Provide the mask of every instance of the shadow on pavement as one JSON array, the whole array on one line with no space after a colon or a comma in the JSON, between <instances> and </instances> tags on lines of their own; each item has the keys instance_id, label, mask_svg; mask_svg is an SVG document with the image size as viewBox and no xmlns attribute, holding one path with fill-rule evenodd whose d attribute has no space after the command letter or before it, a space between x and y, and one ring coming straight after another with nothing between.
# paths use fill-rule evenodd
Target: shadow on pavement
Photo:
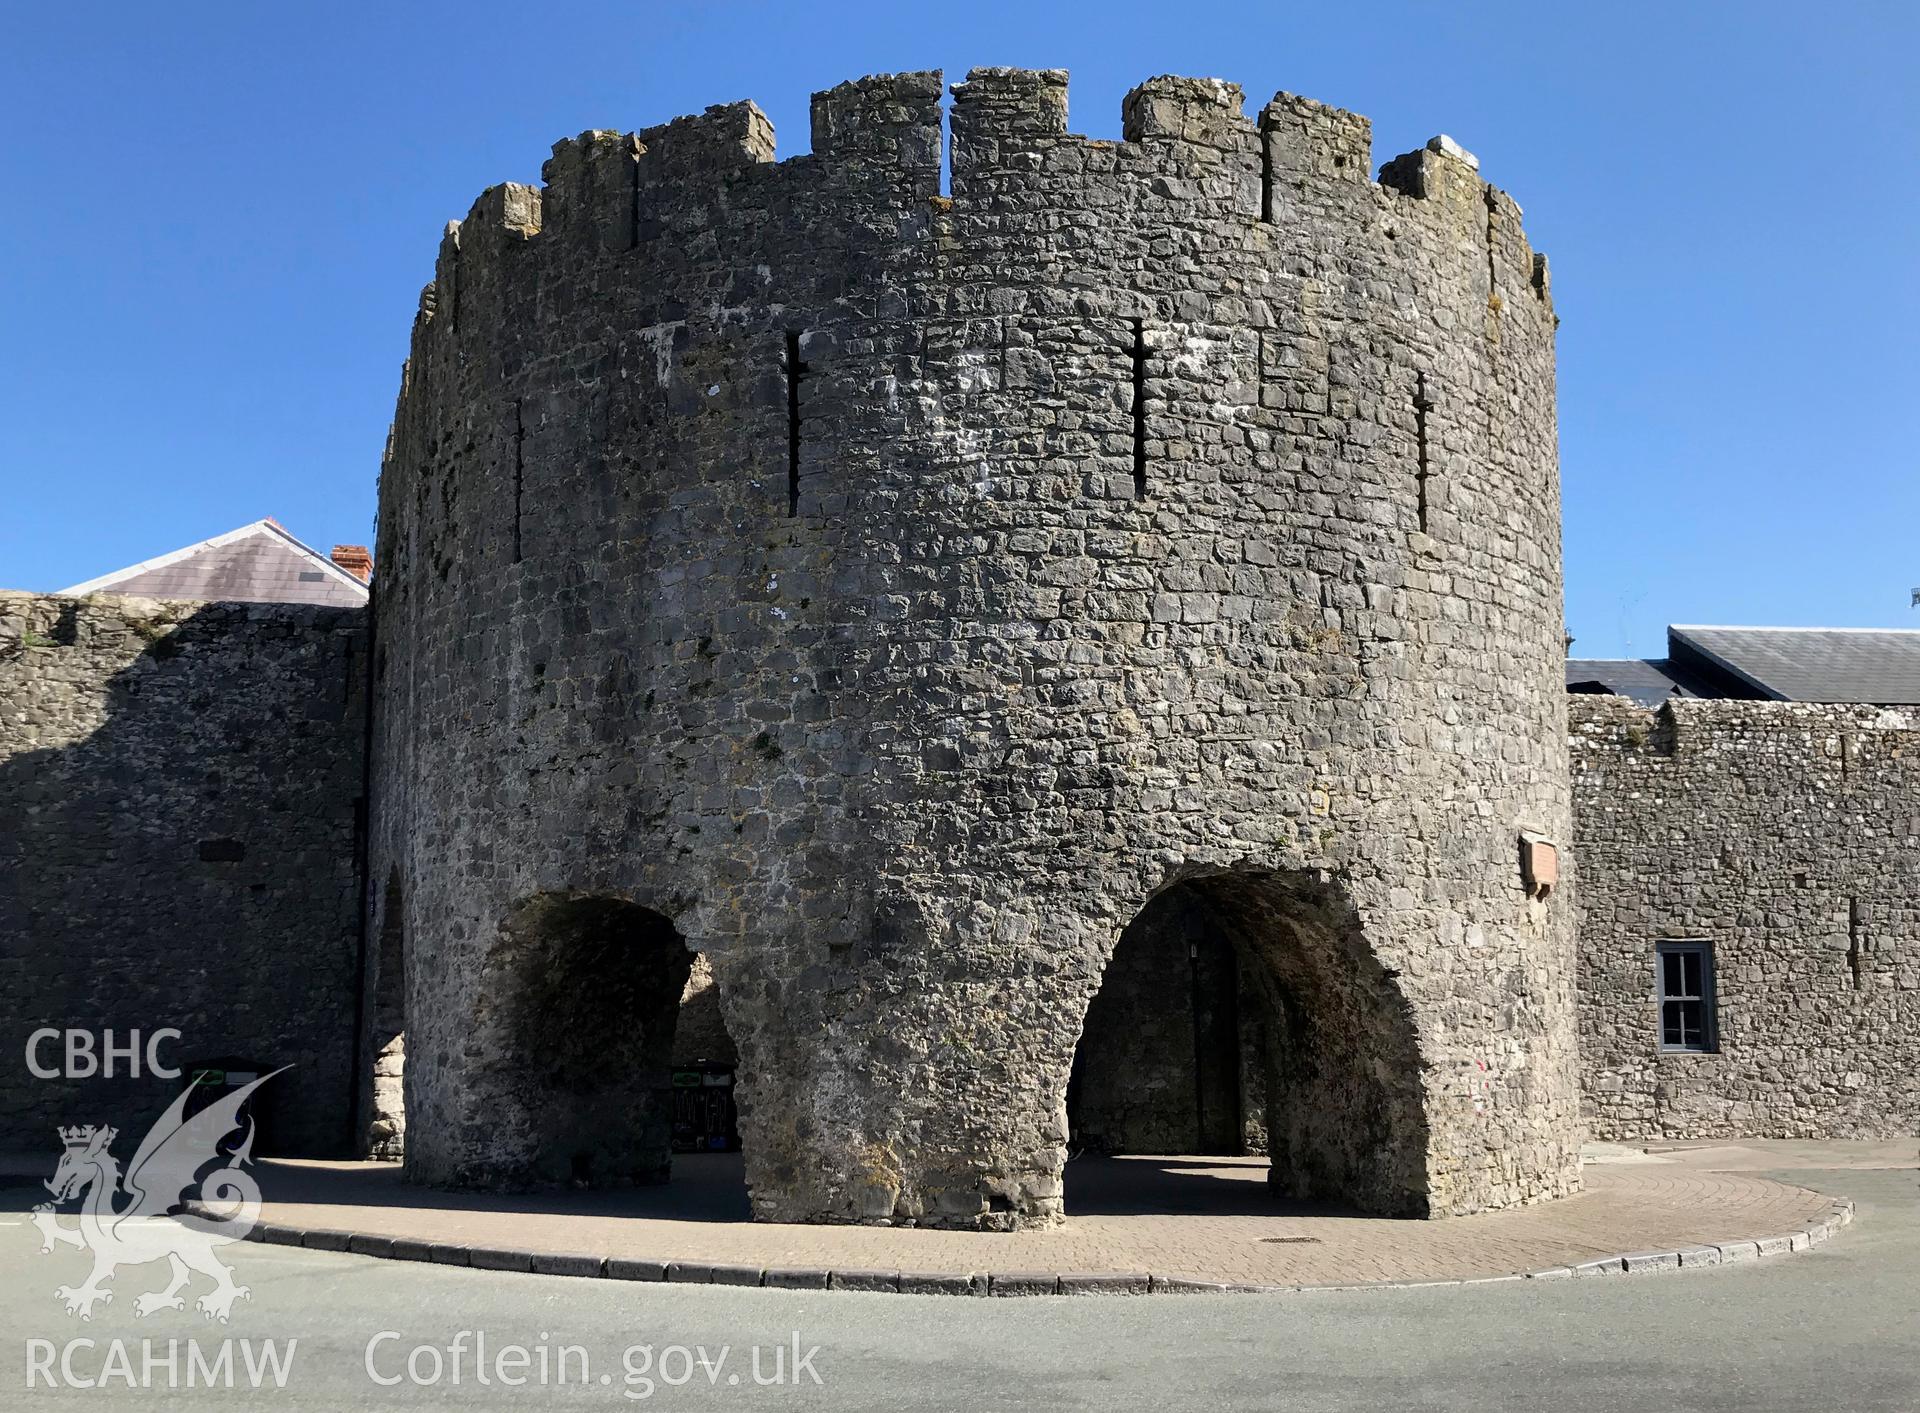
<instances>
[{"instance_id":1,"label":"shadow on pavement","mask_svg":"<svg viewBox=\"0 0 1920 1413\"><path fill-rule=\"evenodd\" d=\"M1071 1159L1065 1169L1065 1198L1069 1217L1184 1215L1357 1217L1365 1214L1342 1204L1294 1199L1276 1193L1267 1185L1268 1161L1265 1157L1210 1157L1133 1155L1117 1157L1087 1156Z\"/></svg>"},{"instance_id":2,"label":"shadow on pavement","mask_svg":"<svg viewBox=\"0 0 1920 1413\"><path fill-rule=\"evenodd\" d=\"M399 1164L264 1160L255 1168L267 1206L411 1208L418 1210L625 1217L690 1222L737 1223L751 1220L743 1161L738 1153L676 1154L670 1181L661 1185L611 1189L554 1188L512 1193L446 1191L404 1183ZM1270 1191L1265 1158L1165 1156L1085 1156L1069 1161L1064 1176L1069 1218L1183 1215L1307 1217L1360 1217L1366 1214L1339 1204L1286 1198ZM19 1213L48 1198L38 1178L0 1176L0 1209Z\"/></svg>"}]
</instances>

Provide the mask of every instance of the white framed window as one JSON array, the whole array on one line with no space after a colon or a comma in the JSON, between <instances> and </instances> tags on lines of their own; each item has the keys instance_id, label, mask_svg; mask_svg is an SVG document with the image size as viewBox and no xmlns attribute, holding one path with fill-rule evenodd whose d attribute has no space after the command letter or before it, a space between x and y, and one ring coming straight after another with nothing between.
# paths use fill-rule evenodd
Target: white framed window
<instances>
[{"instance_id":1,"label":"white framed window","mask_svg":"<svg viewBox=\"0 0 1920 1413\"><path fill-rule=\"evenodd\" d=\"M1656 975L1660 1050L1672 1052L1713 1052L1718 1050L1717 1020L1714 983L1714 956L1711 942L1700 940L1667 940L1656 943Z\"/></svg>"}]
</instances>

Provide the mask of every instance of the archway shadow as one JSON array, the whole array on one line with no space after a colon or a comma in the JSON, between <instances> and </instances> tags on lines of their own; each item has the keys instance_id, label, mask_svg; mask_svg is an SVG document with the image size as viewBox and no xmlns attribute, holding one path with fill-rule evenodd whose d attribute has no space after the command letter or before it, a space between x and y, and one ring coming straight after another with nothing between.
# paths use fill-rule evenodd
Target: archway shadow
<instances>
[{"instance_id":1,"label":"archway shadow","mask_svg":"<svg viewBox=\"0 0 1920 1413\"><path fill-rule=\"evenodd\" d=\"M735 1094L739 1055L727 1025L721 989L707 957L691 950L671 917L618 893L560 890L530 894L509 908L487 953L485 980L499 1029L485 1069L465 1080L513 1115L532 1142L513 1151L475 1157L449 1181L420 1180L417 1149L409 1151L404 1170L420 1185L474 1192L450 1205L478 1210L578 1212L605 1211L687 1220L744 1221L750 1213ZM584 1189L618 1193L609 1200L580 1195Z\"/></svg>"},{"instance_id":2,"label":"archway shadow","mask_svg":"<svg viewBox=\"0 0 1920 1413\"><path fill-rule=\"evenodd\" d=\"M1425 1216L1427 1131L1421 1061L1410 1009L1393 974L1384 967L1340 882L1316 871L1217 870L1176 881L1150 898L1120 936L1088 1009L1066 1094L1070 1145L1088 1155L1069 1163L1065 1178L1068 1216L1102 1209L1272 1212L1289 1198L1320 1210ZM1116 1168L1091 1157L1127 1154Z\"/></svg>"},{"instance_id":3,"label":"archway shadow","mask_svg":"<svg viewBox=\"0 0 1920 1413\"><path fill-rule=\"evenodd\" d=\"M1088 1217L1189 1216L1364 1217L1369 1215L1348 1203L1286 1196L1268 1184L1268 1160L1263 1156L1188 1157L1153 1155L1112 1156L1088 1155L1070 1159L1065 1171L1070 1220Z\"/></svg>"},{"instance_id":4,"label":"archway shadow","mask_svg":"<svg viewBox=\"0 0 1920 1413\"><path fill-rule=\"evenodd\" d=\"M404 1208L474 1213L619 1217L702 1223L737 1223L751 1221L742 1157L737 1153L675 1153L670 1177L663 1183L615 1188L550 1187L516 1192L457 1191L406 1184L397 1164L268 1159L257 1166L261 1187L268 1204L323 1208ZM1350 1204L1284 1196L1269 1186L1264 1157L1088 1156L1070 1160L1066 1172L1073 1202L1070 1218L1172 1216L1367 1217ZM23 1176L0 1184L0 1209L23 1211L45 1196L37 1182Z\"/></svg>"},{"instance_id":5,"label":"archway shadow","mask_svg":"<svg viewBox=\"0 0 1920 1413\"><path fill-rule=\"evenodd\" d=\"M398 1208L479 1213L603 1216L709 1223L743 1223L752 1220L741 1155L737 1153L674 1154L671 1174L665 1182L612 1188L553 1186L511 1192L456 1190L405 1183L398 1164L271 1160L258 1164L260 1187L269 1207L279 1204L339 1208ZM11 1191L0 1191L0 1203L13 1198Z\"/></svg>"}]
</instances>

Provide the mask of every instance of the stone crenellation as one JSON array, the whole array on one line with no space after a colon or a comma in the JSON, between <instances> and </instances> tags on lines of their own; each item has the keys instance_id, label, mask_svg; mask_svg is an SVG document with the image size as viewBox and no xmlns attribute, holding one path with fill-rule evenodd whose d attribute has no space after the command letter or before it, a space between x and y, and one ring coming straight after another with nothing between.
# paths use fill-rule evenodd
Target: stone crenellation
<instances>
[{"instance_id":1,"label":"stone crenellation","mask_svg":"<svg viewBox=\"0 0 1920 1413\"><path fill-rule=\"evenodd\" d=\"M658 1181L676 1149L732 1146L735 1098L754 1216L1004 1229L1060 1219L1068 1153L1269 1153L1274 1189L1394 1214L1445 1216L1574 1192L1581 1138L1894 1137L1917 1123L1920 709L1678 699L1657 711L1563 690L1552 288L1513 202L1447 137L1374 168L1368 120L1283 92L1252 116L1230 83L1157 77L1126 97L1119 143L1071 133L1064 72L980 68L945 96L938 73L869 77L814 96L811 154L776 161L772 125L745 102L630 134L594 130L556 145L541 187L495 186L446 235L419 310L382 472L375 610L0 593L0 986L17 1055L37 1026L183 1031L174 1060L241 1071L293 1065L255 1104L262 1152L404 1158L412 1181L482 1187ZM157 1113L179 1080L30 1079L0 1087L0 1150L43 1151L55 1125ZM1663 1049L1654 966L1661 942L1709 949L1715 1044Z\"/></svg>"},{"instance_id":2,"label":"stone crenellation","mask_svg":"<svg viewBox=\"0 0 1920 1413\"><path fill-rule=\"evenodd\" d=\"M1894 1137L1913 1133L1920 1114L1920 911L1913 888L1920 854L1920 709L1760 701L1676 701L1654 712L1614 697L1573 697L1571 747L1581 879L1580 988L1584 1114L1595 1137ZM1712 943L1720 1038L1713 1053L1662 1052L1656 1025L1655 944L1694 939Z\"/></svg>"},{"instance_id":3,"label":"stone crenellation","mask_svg":"<svg viewBox=\"0 0 1920 1413\"><path fill-rule=\"evenodd\" d=\"M1274 1183L1387 1211L1449 1214L1561 1195L1578 1186L1571 907L1563 891L1532 897L1515 867L1517 833L1568 834L1551 295L1514 203L1441 139L1373 173L1367 120L1285 93L1249 117L1233 84L1157 77L1127 96L1120 143L1070 133L1064 72L977 69L955 88L949 129L936 72L871 77L815 95L811 154L775 162L771 124L744 102L631 134L595 130L556 145L541 187L494 186L447 232L417 319L380 486L372 877L406 967L405 1156L415 1181L482 1185L647 1178L662 1161L649 1083L674 1021L650 999L685 984L683 949L706 958L738 1056L740 1119L756 1216L1006 1228L1059 1218L1069 1078L1082 1021L1120 934L1151 900L1175 892L1228 937L1265 1010ZM585 1070L550 1036L612 1034L619 995L633 997L622 1074Z\"/></svg>"}]
</instances>

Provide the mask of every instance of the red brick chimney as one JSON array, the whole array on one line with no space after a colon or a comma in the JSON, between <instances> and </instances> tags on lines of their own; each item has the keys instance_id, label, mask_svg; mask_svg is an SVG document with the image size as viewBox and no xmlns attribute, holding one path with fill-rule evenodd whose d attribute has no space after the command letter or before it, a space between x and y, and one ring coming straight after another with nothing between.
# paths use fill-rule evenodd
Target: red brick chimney
<instances>
[{"instance_id":1,"label":"red brick chimney","mask_svg":"<svg viewBox=\"0 0 1920 1413\"><path fill-rule=\"evenodd\" d=\"M335 544L330 557L334 564L363 583L370 581L373 564L369 551L366 546Z\"/></svg>"}]
</instances>

